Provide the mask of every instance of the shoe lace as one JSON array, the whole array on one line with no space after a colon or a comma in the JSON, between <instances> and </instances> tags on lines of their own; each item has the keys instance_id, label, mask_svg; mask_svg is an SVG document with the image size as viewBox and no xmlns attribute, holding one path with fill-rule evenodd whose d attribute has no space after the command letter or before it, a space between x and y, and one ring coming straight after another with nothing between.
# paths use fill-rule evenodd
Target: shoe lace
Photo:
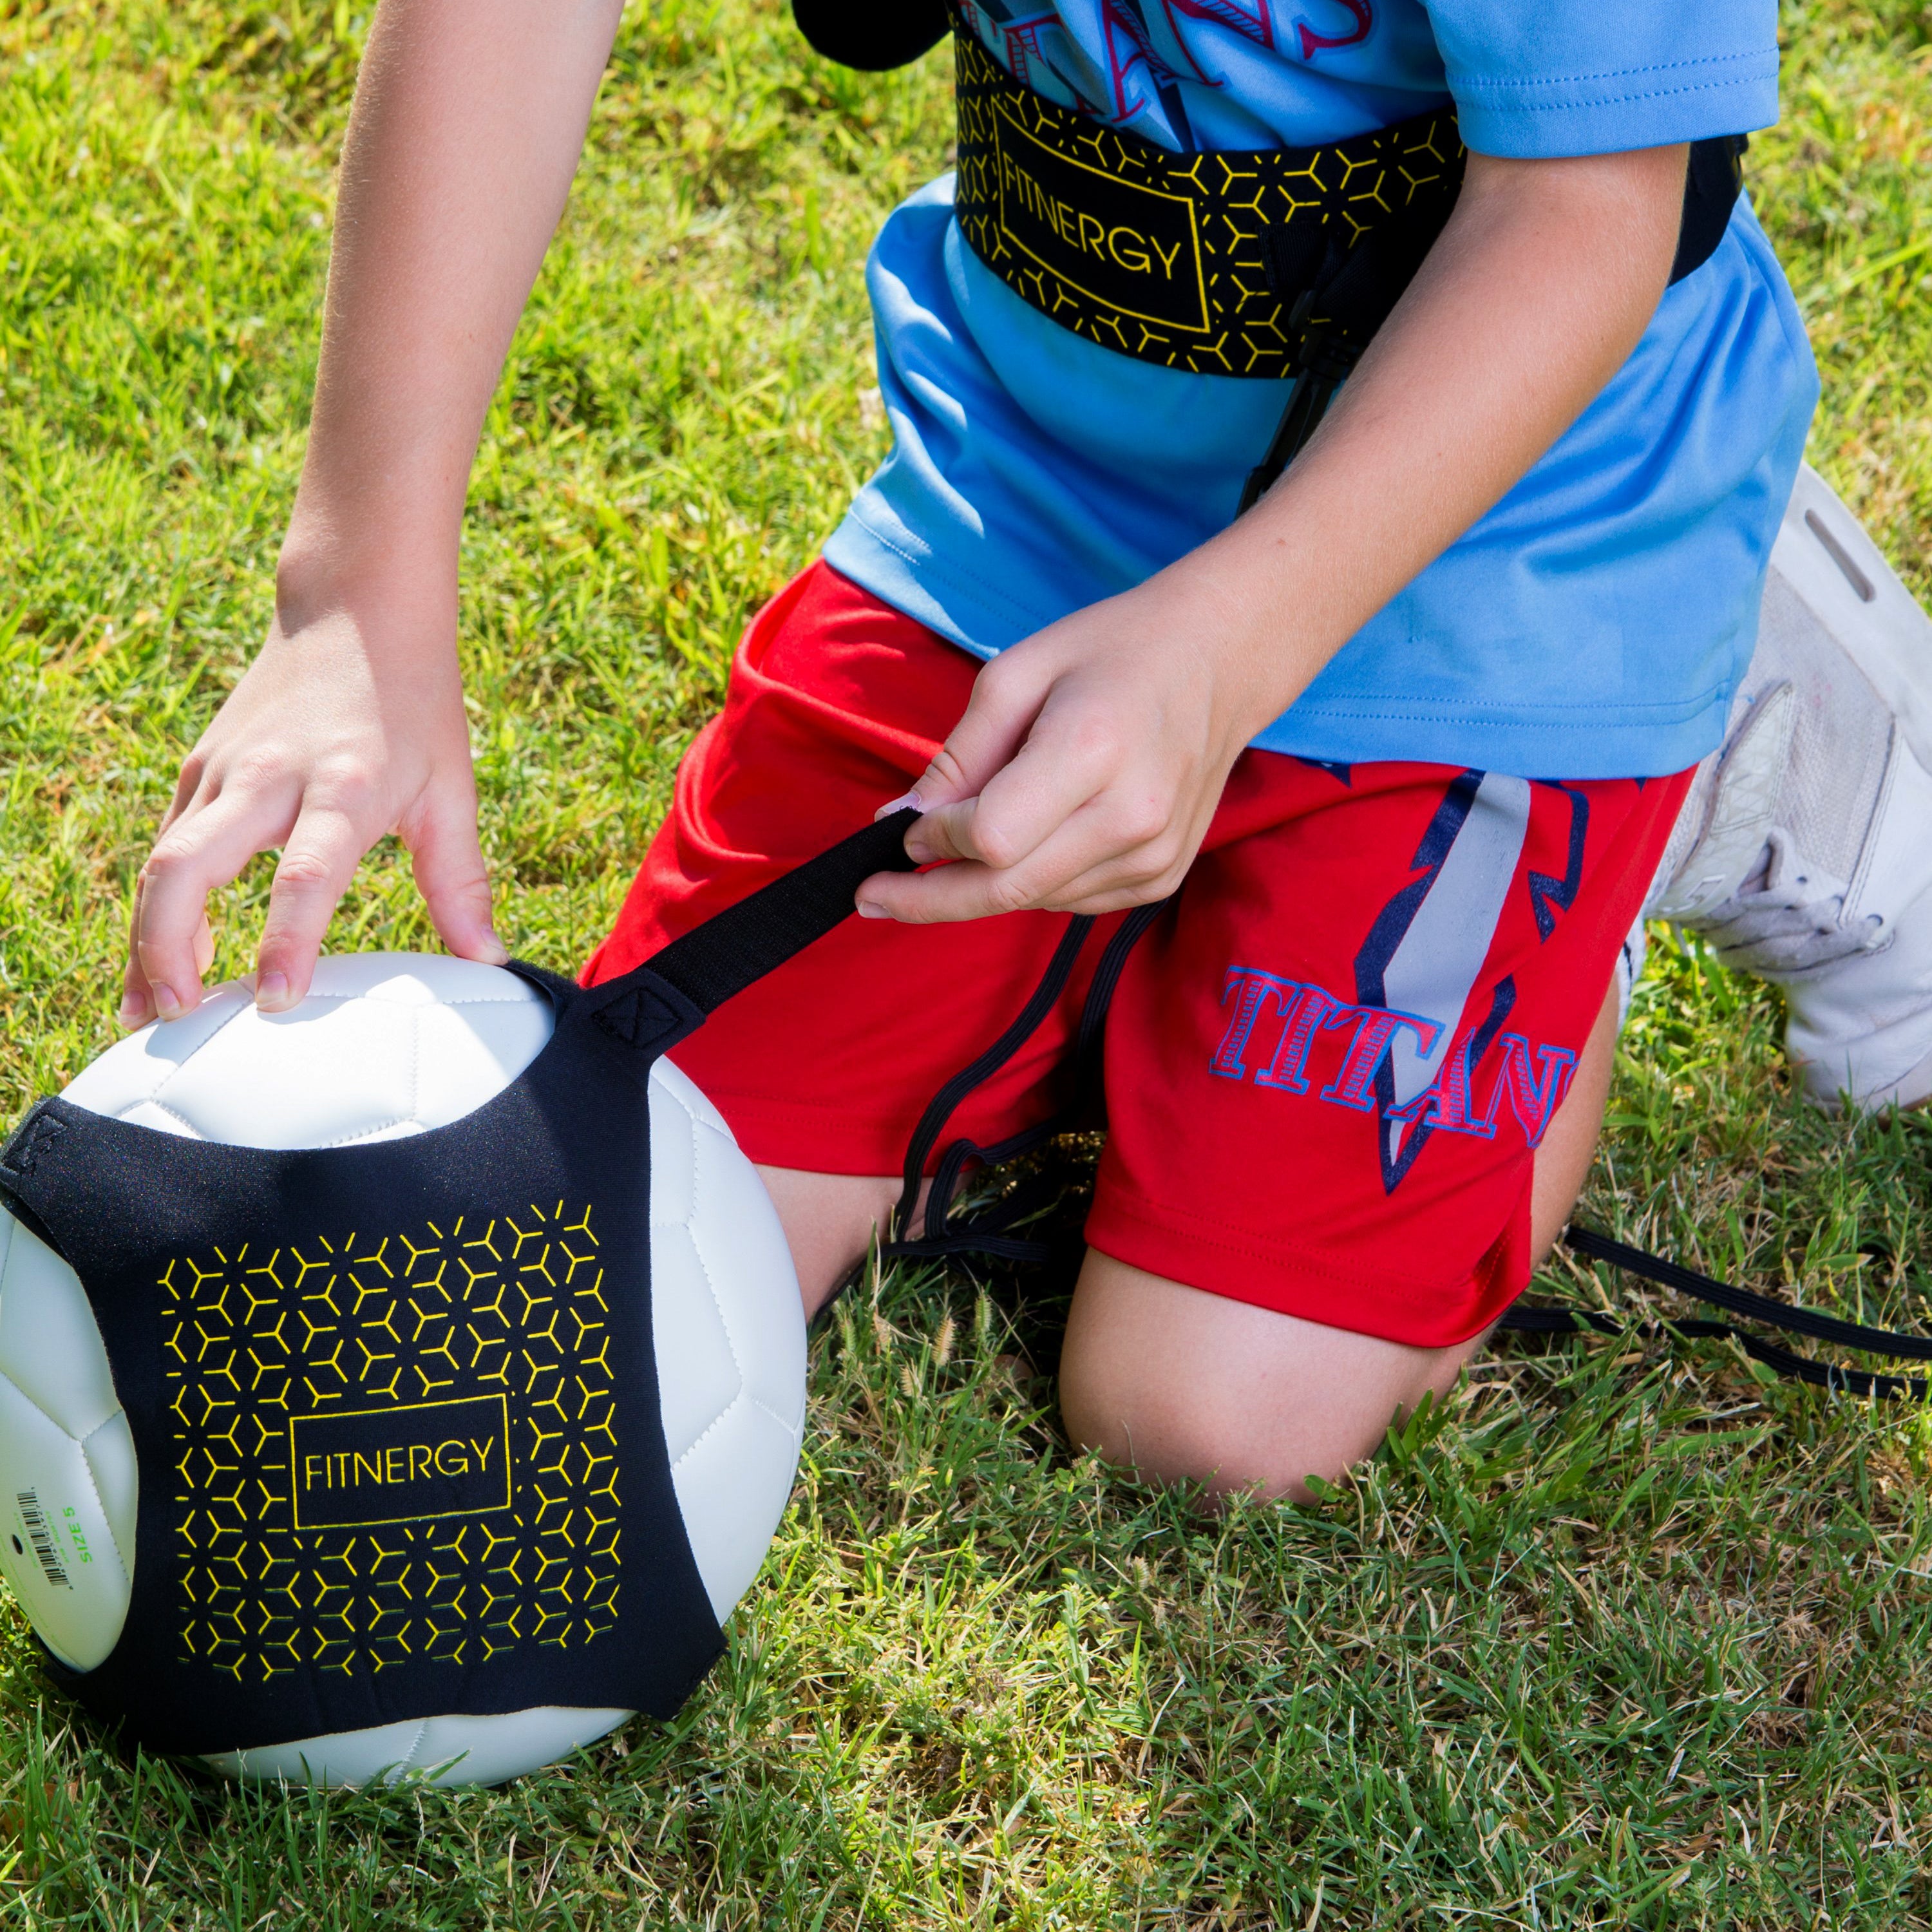
<instances>
[{"instance_id":1,"label":"shoe lace","mask_svg":"<svg viewBox=\"0 0 1932 1932\"><path fill-rule=\"evenodd\" d=\"M1810 970L1879 948L1890 938L1886 920L1876 912L1847 922L1843 918L1848 883L1808 861L1784 828L1772 827L1757 863L1731 898L1713 910L1704 931L1723 962L1772 978Z\"/></svg>"}]
</instances>

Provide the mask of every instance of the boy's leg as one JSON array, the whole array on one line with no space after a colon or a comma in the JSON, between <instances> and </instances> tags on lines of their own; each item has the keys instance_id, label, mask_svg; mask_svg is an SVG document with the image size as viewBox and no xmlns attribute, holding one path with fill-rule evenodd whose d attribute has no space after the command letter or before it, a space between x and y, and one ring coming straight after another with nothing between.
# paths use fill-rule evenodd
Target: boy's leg
<instances>
[{"instance_id":1,"label":"boy's leg","mask_svg":"<svg viewBox=\"0 0 1932 1932\"><path fill-rule=\"evenodd\" d=\"M902 1186L898 1177L839 1174L762 1165L758 1168L778 1213L793 1257L807 1318L815 1314L870 1246L876 1232L885 1229Z\"/></svg>"},{"instance_id":2,"label":"boy's leg","mask_svg":"<svg viewBox=\"0 0 1932 1932\"><path fill-rule=\"evenodd\" d=\"M1073 1442L1156 1480L1204 1482L1213 1493L1242 1490L1306 1500L1310 1474L1333 1483L1375 1450L1392 1421L1414 1410L1426 1394L1442 1398L1490 1331L1448 1347L1422 1348L1310 1321L1185 1286L1090 1251L1074 1300L1061 1360L1060 1391L1064 1424ZM1608 1096L1618 1026L1615 989L1606 1000L1568 1094L1536 1154L1532 1204L1532 1263L1540 1263L1553 1246L1586 1179Z\"/></svg>"}]
</instances>

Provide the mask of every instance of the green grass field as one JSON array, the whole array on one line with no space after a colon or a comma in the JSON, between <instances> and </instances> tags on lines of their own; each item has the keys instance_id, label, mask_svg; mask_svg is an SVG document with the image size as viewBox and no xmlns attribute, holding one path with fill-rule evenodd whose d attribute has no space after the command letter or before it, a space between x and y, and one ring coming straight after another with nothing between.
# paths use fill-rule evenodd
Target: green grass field
<instances>
[{"instance_id":1,"label":"green grass field","mask_svg":"<svg viewBox=\"0 0 1932 1932\"><path fill-rule=\"evenodd\" d=\"M0 1608L0 1918L22 1924L114 1928L932 1927L1902 1927L1932 1925L1932 1421L1768 1382L1726 1345L1507 1346L1320 1508L1240 1508L1214 1520L1070 1456L1051 1405L1052 1304L934 1274L887 1275L815 1340L811 1425L794 1505L716 1676L671 1726L638 1723L572 1764L494 1793L316 1796L238 1790L120 1756L46 1689L18 1612ZM340 138L364 0L0 0L0 1119L68 1078L108 1041L130 882L184 753L261 634L302 446ZM886 208L942 166L949 138L946 63L867 80L808 58L771 0L662 0L626 24L577 193L511 359L472 487L463 624L487 842L512 945L560 968L580 958L610 916L748 611L808 556L880 449L860 262ZM1663 939L1628 1032L1588 1218L1749 1282L1901 1324L1927 1321L1928 1123L1826 1124L1793 1099L1778 1055L1776 998ZM1826 376L1810 454L1923 592L1932 580L1932 11L1905 0L1789 7L1784 123L1753 148L1754 192L1798 286ZM393 850L367 865L333 939L340 949L433 943ZM269 875L264 860L221 900L220 970L244 968ZM1564 1267L1541 1288L1633 1310L1630 1284Z\"/></svg>"}]
</instances>

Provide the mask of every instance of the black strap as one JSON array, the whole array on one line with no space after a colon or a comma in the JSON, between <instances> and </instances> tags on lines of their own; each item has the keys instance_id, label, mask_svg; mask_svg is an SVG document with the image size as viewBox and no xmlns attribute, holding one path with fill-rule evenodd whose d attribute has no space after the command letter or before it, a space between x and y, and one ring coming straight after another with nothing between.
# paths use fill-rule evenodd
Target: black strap
<instances>
[{"instance_id":1,"label":"black strap","mask_svg":"<svg viewBox=\"0 0 1932 1932\"><path fill-rule=\"evenodd\" d=\"M1742 1290L1574 1223L1564 1234L1564 1245L1591 1258L1602 1261L1655 1283L1780 1330L1868 1352L1921 1361L1932 1360L1932 1340L1855 1323ZM1597 1312L1520 1303L1507 1310L1498 1326L1516 1333L1594 1334L1634 1340L1653 1340L1666 1336L1734 1340L1752 1357L1787 1378L1858 1396L1924 1399L1930 1385L1922 1378L1846 1368L1798 1354L1725 1322L1690 1318L1630 1327Z\"/></svg>"},{"instance_id":2,"label":"black strap","mask_svg":"<svg viewBox=\"0 0 1932 1932\"><path fill-rule=\"evenodd\" d=\"M916 870L904 849L904 833L920 815L909 807L860 830L669 944L631 973L599 984L598 994L614 994L647 976L667 982L706 1015L832 929L854 911L856 890L866 878L879 872Z\"/></svg>"}]
</instances>

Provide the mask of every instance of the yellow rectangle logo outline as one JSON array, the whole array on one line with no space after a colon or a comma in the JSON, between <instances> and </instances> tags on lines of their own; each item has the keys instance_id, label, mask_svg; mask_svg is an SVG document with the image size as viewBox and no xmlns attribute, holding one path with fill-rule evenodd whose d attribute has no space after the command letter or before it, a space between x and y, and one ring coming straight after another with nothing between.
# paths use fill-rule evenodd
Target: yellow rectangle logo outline
<instances>
[{"instance_id":1,"label":"yellow rectangle logo outline","mask_svg":"<svg viewBox=\"0 0 1932 1932\"><path fill-rule=\"evenodd\" d=\"M998 200L1000 230L1007 240L1046 270L1094 302L1121 314L1160 327L1204 335L1210 334L1213 326L1194 204L1191 198L1125 180L1102 169L1065 155L1040 140L1016 119L1004 99L994 100L994 173ZM1004 158L998 135L1002 121L1010 124L1014 131L1059 164L1094 174L1109 183L1138 194L1178 203L1187 214L1190 244L1202 320L1197 325L1131 310L1084 286L1028 246L1007 224L1004 170L998 164Z\"/></svg>"},{"instance_id":2,"label":"yellow rectangle logo outline","mask_svg":"<svg viewBox=\"0 0 1932 1932\"><path fill-rule=\"evenodd\" d=\"M447 1520L458 1516L496 1513L512 1508L511 1454L506 1394L499 1392L359 1411L319 1412L289 1419L290 1499L294 1531L300 1534L318 1534L328 1530L383 1527L414 1522ZM469 1406L490 1401L498 1405L503 1456L503 1502L463 1510L420 1511L356 1522L304 1525L301 1518L302 1487L298 1478L295 1432L298 1424L317 1420L346 1420L365 1417L397 1417L452 1406Z\"/></svg>"}]
</instances>

